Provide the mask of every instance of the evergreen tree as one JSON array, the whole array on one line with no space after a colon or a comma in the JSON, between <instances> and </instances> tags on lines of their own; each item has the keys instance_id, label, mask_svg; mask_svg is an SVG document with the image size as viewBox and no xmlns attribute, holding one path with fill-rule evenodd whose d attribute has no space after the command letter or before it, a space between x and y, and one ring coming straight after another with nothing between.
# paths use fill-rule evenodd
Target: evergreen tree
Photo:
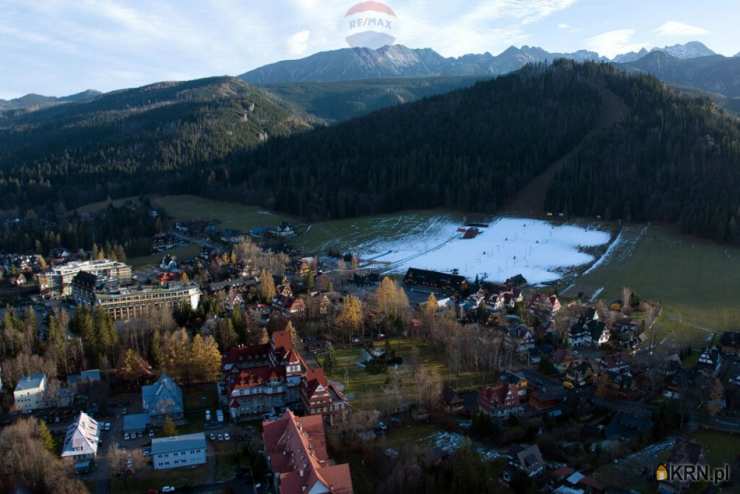
<instances>
[{"instance_id":1,"label":"evergreen tree","mask_svg":"<svg viewBox=\"0 0 740 494\"><path fill-rule=\"evenodd\" d=\"M57 453L56 448L57 450L56 442L47 425L44 420L38 420L38 431L40 439L42 442L45 449L51 453L56 455Z\"/></svg>"}]
</instances>

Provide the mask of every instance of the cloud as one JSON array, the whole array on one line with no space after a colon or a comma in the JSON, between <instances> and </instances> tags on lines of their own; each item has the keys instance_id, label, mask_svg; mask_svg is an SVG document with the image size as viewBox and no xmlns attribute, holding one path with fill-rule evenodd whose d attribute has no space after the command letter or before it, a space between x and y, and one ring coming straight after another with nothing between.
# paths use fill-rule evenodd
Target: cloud
<instances>
[{"instance_id":1,"label":"cloud","mask_svg":"<svg viewBox=\"0 0 740 494\"><path fill-rule=\"evenodd\" d=\"M445 56L459 56L467 53L500 52L512 45L524 44L532 40L527 25L537 22L558 11L563 10L575 4L577 0L489 0L485 2L471 2L472 8L465 9L451 2L442 4L430 9L427 3L419 0L406 5L393 6L399 16L400 31L398 38L399 43L414 47L431 47Z\"/></svg>"},{"instance_id":2,"label":"cloud","mask_svg":"<svg viewBox=\"0 0 740 494\"><path fill-rule=\"evenodd\" d=\"M0 0L0 48L6 61L13 61L12 68L0 76L0 93L20 95L31 91L48 94L69 94L91 86L104 91L176 78L189 79L218 74L238 74L256 67L290 57L300 57L318 51L346 47L343 19L348 6L362 0L279 0L268 2L237 0L161 0L157 2L142 0L72 0L14 1ZM577 0L466 0L437 3L431 9L428 0L385 0L399 15L398 42L414 48L431 47L446 56L485 52L499 53L511 45L531 43L536 23L575 4ZM44 65L45 78L37 77L39 63Z\"/></svg>"},{"instance_id":3,"label":"cloud","mask_svg":"<svg viewBox=\"0 0 740 494\"><path fill-rule=\"evenodd\" d=\"M586 45L589 49L611 58L619 54L633 51L637 51L641 48L640 44L633 42L633 38L635 34L635 29L626 28L605 32L586 39Z\"/></svg>"},{"instance_id":4,"label":"cloud","mask_svg":"<svg viewBox=\"0 0 740 494\"><path fill-rule=\"evenodd\" d=\"M572 28L569 24L565 23L561 23L557 25L558 28L564 30L569 30Z\"/></svg>"},{"instance_id":5,"label":"cloud","mask_svg":"<svg viewBox=\"0 0 740 494\"><path fill-rule=\"evenodd\" d=\"M703 28L676 21L668 21L655 29L655 33L660 36L671 37L684 37L701 36L709 33L707 30Z\"/></svg>"},{"instance_id":6,"label":"cloud","mask_svg":"<svg viewBox=\"0 0 740 494\"><path fill-rule=\"evenodd\" d=\"M293 56L300 56L306 53L308 46L308 42L312 33L308 30L304 30L299 32L298 32L289 37L287 44L289 54Z\"/></svg>"}]
</instances>

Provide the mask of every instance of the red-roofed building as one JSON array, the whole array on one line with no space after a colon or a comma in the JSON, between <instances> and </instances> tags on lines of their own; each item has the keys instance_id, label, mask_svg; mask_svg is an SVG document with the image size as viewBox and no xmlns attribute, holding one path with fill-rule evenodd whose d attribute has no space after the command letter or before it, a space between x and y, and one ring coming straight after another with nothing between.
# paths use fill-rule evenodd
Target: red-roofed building
<instances>
[{"instance_id":1,"label":"red-roofed building","mask_svg":"<svg viewBox=\"0 0 740 494\"><path fill-rule=\"evenodd\" d=\"M233 420L247 419L262 415L276 410L281 411L289 407L296 411L304 410L309 414L323 415L329 423L345 419L350 409L348 401L326 378L323 369L310 367L294 347L289 331L277 331L272 334L271 343L263 345L238 346L226 353L223 360L223 381L220 388L223 403L228 406Z\"/></svg>"},{"instance_id":2,"label":"red-roofed building","mask_svg":"<svg viewBox=\"0 0 740 494\"><path fill-rule=\"evenodd\" d=\"M336 465L332 462L327 453L323 418L317 414L304 417L297 417L288 409L278 420L263 422L263 440L268 463L274 474L276 492L283 494L351 494L353 490L349 464Z\"/></svg>"},{"instance_id":3,"label":"red-roofed building","mask_svg":"<svg viewBox=\"0 0 740 494\"><path fill-rule=\"evenodd\" d=\"M292 340L288 331L275 331L272 336L271 343L262 345L239 345L225 354L222 365L223 381L220 388L222 400L229 408L232 419L237 420L258 416L271 412L275 409L281 410L288 406L299 407L301 403L301 383L306 367L302 358L293 348Z\"/></svg>"},{"instance_id":4,"label":"red-roofed building","mask_svg":"<svg viewBox=\"0 0 740 494\"><path fill-rule=\"evenodd\" d=\"M336 421L341 421L345 419L350 409L348 401L344 396L326 377L322 368L312 368L308 367L302 384L301 393L303 406L306 413L312 415L323 415L331 425Z\"/></svg>"},{"instance_id":5,"label":"red-roofed building","mask_svg":"<svg viewBox=\"0 0 740 494\"><path fill-rule=\"evenodd\" d=\"M518 382L500 382L496 385L482 388L479 393L479 407L480 411L492 417L506 417L514 415L520 415L524 413L527 400L527 383L525 379Z\"/></svg>"}]
</instances>

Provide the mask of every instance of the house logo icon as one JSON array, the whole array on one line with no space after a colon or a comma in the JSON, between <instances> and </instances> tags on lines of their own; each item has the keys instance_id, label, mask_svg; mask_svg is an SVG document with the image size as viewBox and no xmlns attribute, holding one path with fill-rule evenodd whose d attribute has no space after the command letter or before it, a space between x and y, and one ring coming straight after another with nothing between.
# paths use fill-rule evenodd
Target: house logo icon
<instances>
[{"instance_id":1,"label":"house logo icon","mask_svg":"<svg viewBox=\"0 0 740 494\"><path fill-rule=\"evenodd\" d=\"M376 49L395 43L398 19L393 9L384 3L377 1L365 1L356 4L349 9L345 15L344 22L346 33L346 40L349 46Z\"/></svg>"},{"instance_id":2,"label":"house logo icon","mask_svg":"<svg viewBox=\"0 0 740 494\"><path fill-rule=\"evenodd\" d=\"M668 470L666 466L667 465L661 464L657 467L656 472L656 480L659 481L664 481L668 480Z\"/></svg>"}]
</instances>

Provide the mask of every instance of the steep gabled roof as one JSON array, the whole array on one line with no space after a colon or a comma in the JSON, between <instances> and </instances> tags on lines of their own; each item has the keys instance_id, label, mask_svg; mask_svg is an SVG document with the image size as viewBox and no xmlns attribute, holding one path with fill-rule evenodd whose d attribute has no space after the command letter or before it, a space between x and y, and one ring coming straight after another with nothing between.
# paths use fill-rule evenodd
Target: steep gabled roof
<instances>
[{"instance_id":1,"label":"steep gabled roof","mask_svg":"<svg viewBox=\"0 0 740 494\"><path fill-rule=\"evenodd\" d=\"M353 493L349 466L345 464L341 465L332 465L327 453L323 420L319 415L297 417L288 409L279 420L263 422L263 437L266 453L270 460L271 467L280 480L280 494L300 494L309 491L319 483L325 487L327 492L334 494L349 494Z\"/></svg>"},{"instance_id":2,"label":"steep gabled roof","mask_svg":"<svg viewBox=\"0 0 740 494\"><path fill-rule=\"evenodd\" d=\"M71 424L67 429L62 453L61 457L67 457L85 455L93 455L97 454L99 433L98 423L82 411L76 421Z\"/></svg>"},{"instance_id":3,"label":"steep gabled roof","mask_svg":"<svg viewBox=\"0 0 740 494\"><path fill-rule=\"evenodd\" d=\"M151 414L161 415L170 414L178 414L184 412L182 392L178 385L168 376L164 372L154 384L142 386L142 396L143 408Z\"/></svg>"}]
</instances>

